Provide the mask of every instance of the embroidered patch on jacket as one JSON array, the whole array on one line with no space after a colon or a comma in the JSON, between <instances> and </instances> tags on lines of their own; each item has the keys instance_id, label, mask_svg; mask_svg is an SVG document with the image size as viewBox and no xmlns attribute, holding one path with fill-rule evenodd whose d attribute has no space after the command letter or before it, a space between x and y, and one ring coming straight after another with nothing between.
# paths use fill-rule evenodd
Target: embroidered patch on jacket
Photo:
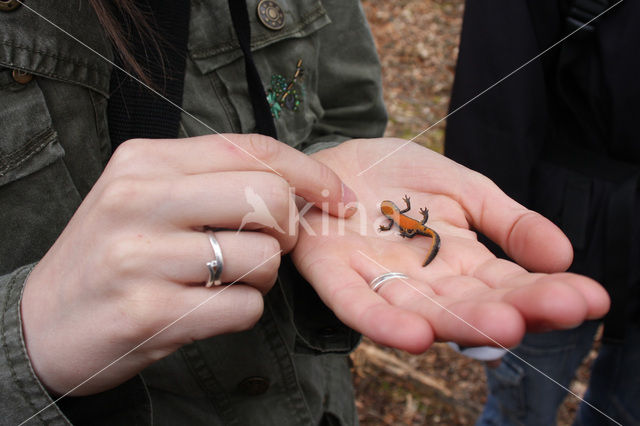
<instances>
[{"instance_id":1,"label":"embroidered patch on jacket","mask_svg":"<svg viewBox=\"0 0 640 426\"><path fill-rule=\"evenodd\" d=\"M267 91L267 98L271 111L272 115L275 119L279 118L283 108L293 111L298 111L299 107L303 100L303 92L297 88L297 82L301 79L303 74L302 59L299 59L296 65L296 69L292 77L289 81L283 76L279 74L274 74L271 79L271 86Z\"/></svg>"}]
</instances>

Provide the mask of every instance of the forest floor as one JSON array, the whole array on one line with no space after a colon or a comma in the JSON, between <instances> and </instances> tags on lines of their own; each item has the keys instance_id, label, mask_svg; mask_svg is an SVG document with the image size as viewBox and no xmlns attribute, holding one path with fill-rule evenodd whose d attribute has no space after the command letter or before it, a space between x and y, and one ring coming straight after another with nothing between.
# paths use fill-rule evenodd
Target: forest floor
<instances>
[{"instance_id":1,"label":"forest floor","mask_svg":"<svg viewBox=\"0 0 640 426\"><path fill-rule=\"evenodd\" d=\"M382 62L384 94L390 121L385 135L414 140L441 153L444 147L445 119L455 71L464 0L362 0ZM486 382L483 363L461 356L444 344L436 344L422 355L412 355L396 350L379 346L366 339L352 355L354 379L361 425L473 425L486 400ZM588 381L589 366L595 357L593 350L582 365L570 389L578 395L583 395ZM570 425L578 405L576 397L568 397L558 412L558 425Z\"/></svg>"}]
</instances>

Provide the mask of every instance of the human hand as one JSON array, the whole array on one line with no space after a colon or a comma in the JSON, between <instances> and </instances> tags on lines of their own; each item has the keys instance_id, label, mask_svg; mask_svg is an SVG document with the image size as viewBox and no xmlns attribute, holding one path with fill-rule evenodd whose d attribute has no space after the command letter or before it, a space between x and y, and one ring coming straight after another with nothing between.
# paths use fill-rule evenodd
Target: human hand
<instances>
[{"instance_id":1,"label":"human hand","mask_svg":"<svg viewBox=\"0 0 640 426\"><path fill-rule=\"evenodd\" d=\"M603 288L591 279L564 272L572 260L572 249L568 240L556 226L540 215L526 209L506 196L489 179L412 142L359 176L358 174L406 142L396 139L354 140L314 154L315 158L331 167L357 194L359 201L358 214L347 220L326 217L317 209L310 210L303 218L316 235L302 231L292 255L295 264L323 300L343 322L380 343L417 353L425 350L436 340L454 341L466 346L485 345L515 346L526 331L571 328L588 319L601 317L608 310L609 299ZM386 232L379 231L377 226L389 222L379 211L380 201L390 200L402 207L402 196L409 195L414 209L406 214L419 220L418 208L429 208L428 226L437 231L441 238L441 248L434 260L426 268L422 265L431 243L429 238L418 236L410 239L399 237L397 226ZM497 258L478 241L474 230L478 230L500 245L518 264ZM409 279L388 281L376 294L367 284L376 277L389 271L405 273Z\"/></svg>"},{"instance_id":2,"label":"human hand","mask_svg":"<svg viewBox=\"0 0 640 426\"><path fill-rule=\"evenodd\" d=\"M115 386L186 343L216 335L250 328L261 316L263 305L262 295L274 284L282 252L288 252L297 241L297 210L290 207L290 184L299 194L337 215L342 193L350 201L338 177L326 167L298 151L272 139L256 135L227 135L174 140L135 140L127 142L118 149L97 182L55 243L34 269L27 280L21 306L24 332L28 353L37 376L52 393L64 394L147 338L154 337L104 372L73 391L74 395L92 394ZM208 277L206 262L214 257L205 227L217 229L215 236L222 249L224 261L222 281L228 283L239 280L241 284L226 287L204 288L202 284ZM247 188L263 201L268 217L260 217L244 199ZM213 299L156 336L159 331L214 295ZM331 197L320 194L326 188L331 189ZM260 232L238 232L219 229L238 229ZM251 223L242 223L248 217L252 217Z\"/></svg>"}]
</instances>

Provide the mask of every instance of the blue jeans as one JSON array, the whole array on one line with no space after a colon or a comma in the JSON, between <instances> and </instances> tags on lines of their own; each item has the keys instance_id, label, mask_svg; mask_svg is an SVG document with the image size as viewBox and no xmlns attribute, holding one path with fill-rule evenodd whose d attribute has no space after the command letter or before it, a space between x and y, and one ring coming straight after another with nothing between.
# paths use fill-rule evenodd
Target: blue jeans
<instances>
[{"instance_id":1,"label":"blue jeans","mask_svg":"<svg viewBox=\"0 0 640 426\"><path fill-rule=\"evenodd\" d=\"M541 334L527 334L521 344L512 353L505 354L499 368L487 368L489 395L483 412L476 426L555 425L558 408L566 395L566 391L542 374L538 370L568 388L576 370L590 350L599 322L591 321L573 330L557 331ZM640 373L636 373L640 368L640 329L630 324L624 344L618 345L603 344L593 367L588 390L584 399L625 426L640 424ZM586 404L581 402L574 426L589 426L615 424Z\"/></svg>"}]
</instances>

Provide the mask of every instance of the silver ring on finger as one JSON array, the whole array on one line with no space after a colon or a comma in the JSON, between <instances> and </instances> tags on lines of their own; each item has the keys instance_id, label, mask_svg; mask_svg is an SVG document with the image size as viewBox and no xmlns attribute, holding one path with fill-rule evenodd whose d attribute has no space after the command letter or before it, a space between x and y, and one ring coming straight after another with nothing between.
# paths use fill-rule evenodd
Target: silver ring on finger
<instances>
[{"instance_id":1,"label":"silver ring on finger","mask_svg":"<svg viewBox=\"0 0 640 426\"><path fill-rule=\"evenodd\" d=\"M386 281L397 278L402 279L406 279L409 277L403 273L397 272L388 272L377 277L372 280L369 284L370 287L374 292L378 292L379 290Z\"/></svg>"},{"instance_id":2,"label":"silver ring on finger","mask_svg":"<svg viewBox=\"0 0 640 426\"><path fill-rule=\"evenodd\" d=\"M223 267L223 259L221 247L211 231L206 232L214 254L214 259L206 263L209 273L209 277L205 285L206 287L210 287L214 285L218 286L222 284L221 278Z\"/></svg>"}]
</instances>

